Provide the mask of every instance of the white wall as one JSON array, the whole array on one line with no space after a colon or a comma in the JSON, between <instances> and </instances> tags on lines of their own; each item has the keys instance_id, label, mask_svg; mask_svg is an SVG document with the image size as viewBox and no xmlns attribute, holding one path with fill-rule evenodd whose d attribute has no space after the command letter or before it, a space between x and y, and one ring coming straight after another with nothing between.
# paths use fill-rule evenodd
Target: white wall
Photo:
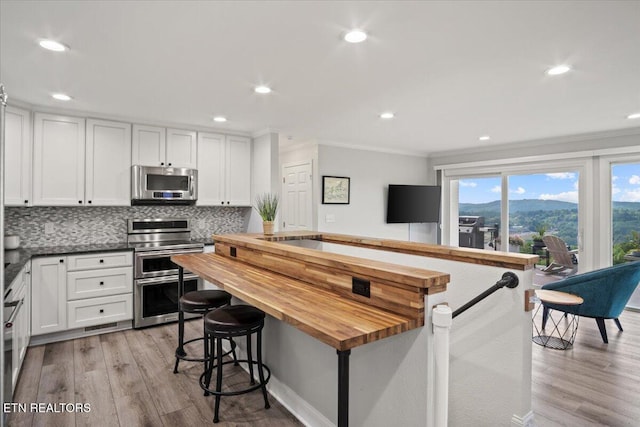
<instances>
[{"instance_id":1,"label":"white wall","mask_svg":"<svg viewBox=\"0 0 640 427\"><path fill-rule=\"evenodd\" d=\"M279 182L278 155L278 135L275 133L268 133L254 138L252 146L252 194L254 199L256 195L268 192L279 194L280 190ZM257 233L262 232L262 220L256 210L252 209L251 214L248 221L247 232L252 233ZM278 230L278 222L276 218L276 225L275 229Z\"/></svg>"},{"instance_id":2,"label":"white wall","mask_svg":"<svg viewBox=\"0 0 640 427\"><path fill-rule=\"evenodd\" d=\"M321 177L325 175L350 177L351 192L349 205L324 205L319 200L317 217L319 231L405 240L409 240L409 228L407 224L386 224L386 211L387 189L389 184L428 185L435 183L433 173L428 172L427 157L404 155L323 145L318 145L318 175L320 179L314 189L321 199L322 186ZM436 224L411 224L411 241L435 242ZM327 216L334 218L334 222L327 222Z\"/></svg>"}]
</instances>

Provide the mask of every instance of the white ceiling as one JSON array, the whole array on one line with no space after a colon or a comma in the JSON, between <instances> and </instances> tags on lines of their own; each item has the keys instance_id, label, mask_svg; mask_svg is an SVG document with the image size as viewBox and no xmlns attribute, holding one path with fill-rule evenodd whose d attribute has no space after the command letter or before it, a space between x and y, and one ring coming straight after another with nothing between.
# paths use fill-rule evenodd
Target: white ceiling
<instances>
[{"instance_id":1,"label":"white ceiling","mask_svg":"<svg viewBox=\"0 0 640 427\"><path fill-rule=\"evenodd\" d=\"M409 152L430 153L566 135L640 126L640 121L625 119L628 114L640 112L640 1L388 2L342 1L216 2L0 1L0 77L12 98L34 105L62 108L145 121L166 122L256 133L269 129L300 142L311 140ZM341 40L342 33L356 26L371 34L365 44L349 44ZM39 38L54 38L71 47L67 54L44 51L36 43ZM554 77L545 76L545 69L564 62L575 68L572 73ZM253 86L263 83L274 87L272 95L253 94ZM63 104L50 98L53 92L66 92L75 99ZM396 118L385 122L377 116L387 109L396 113ZM213 115L226 115L230 121L222 125L212 123ZM492 135L489 142L478 142L479 135Z\"/></svg>"}]
</instances>

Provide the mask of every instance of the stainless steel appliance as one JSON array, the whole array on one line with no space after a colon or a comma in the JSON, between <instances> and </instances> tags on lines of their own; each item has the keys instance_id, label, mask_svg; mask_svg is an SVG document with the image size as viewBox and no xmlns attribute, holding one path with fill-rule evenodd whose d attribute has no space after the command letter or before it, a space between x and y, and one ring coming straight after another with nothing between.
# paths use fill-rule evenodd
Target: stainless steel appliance
<instances>
[{"instance_id":1,"label":"stainless steel appliance","mask_svg":"<svg viewBox=\"0 0 640 427\"><path fill-rule=\"evenodd\" d=\"M459 216L459 246L463 247L484 249L484 232L480 228L484 226L484 217L480 216Z\"/></svg>"},{"instance_id":2,"label":"stainless steel appliance","mask_svg":"<svg viewBox=\"0 0 640 427\"><path fill-rule=\"evenodd\" d=\"M131 181L132 189L132 204L194 204L197 199L197 170L188 168L166 167L152 167L137 165L132 166L132 177Z\"/></svg>"},{"instance_id":3,"label":"stainless steel appliance","mask_svg":"<svg viewBox=\"0 0 640 427\"><path fill-rule=\"evenodd\" d=\"M5 292L4 273L4 187L5 140L5 112L7 97L5 90L4 85L0 83L0 242L2 242L2 250L0 250L0 287L3 293L3 302L0 306L0 316L7 321L6 312L11 312L11 310L5 310L4 303L4 296L8 294ZM13 397L12 394L12 336L11 331L5 331L7 324L3 322L3 327L0 329L2 337L0 339L0 365L3 369L0 373L2 386L0 389L0 399L3 403L12 402ZM3 412L1 425L5 425L7 414Z\"/></svg>"},{"instance_id":4,"label":"stainless steel appliance","mask_svg":"<svg viewBox=\"0 0 640 427\"><path fill-rule=\"evenodd\" d=\"M128 245L134 249L134 328L138 328L160 324L178 320L178 267L169 260L172 255L191 253L202 253L204 249L204 244L190 241L190 220L181 218L167 218L165 219L134 219L128 221ZM185 292L202 289L202 281L195 275L185 271L184 280ZM197 317L193 315L186 318Z\"/></svg>"}]
</instances>

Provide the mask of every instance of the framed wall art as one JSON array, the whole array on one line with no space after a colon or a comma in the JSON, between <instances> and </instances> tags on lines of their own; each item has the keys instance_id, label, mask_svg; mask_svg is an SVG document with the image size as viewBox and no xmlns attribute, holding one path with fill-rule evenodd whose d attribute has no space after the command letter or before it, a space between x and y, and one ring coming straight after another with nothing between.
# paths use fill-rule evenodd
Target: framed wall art
<instances>
[{"instance_id":1,"label":"framed wall art","mask_svg":"<svg viewBox=\"0 0 640 427\"><path fill-rule=\"evenodd\" d=\"M322 176L322 204L350 204L350 177Z\"/></svg>"}]
</instances>

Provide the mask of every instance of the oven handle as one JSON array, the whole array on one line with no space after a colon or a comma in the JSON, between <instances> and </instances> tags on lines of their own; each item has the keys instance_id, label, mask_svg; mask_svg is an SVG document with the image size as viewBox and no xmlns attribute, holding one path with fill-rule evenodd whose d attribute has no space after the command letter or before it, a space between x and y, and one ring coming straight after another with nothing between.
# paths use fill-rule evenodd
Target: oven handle
<instances>
[{"instance_id":1,"label":"oven handle","mask_svg":"<svg viewBox=\"0 0 640 427\"><path fill-rule=\"evenodd\" d=\"M140 252L136 254L136 257L141 258L163 257L165 256L178 255L190 253L202 253L204 249L200 248L195 248L193 249L182 249L178 250L158 251Z\"/></svg>"},{"instance_id":2,"label":"oven handle","mask_svg":"<svg viewBox=\"0 0 640 427\"><path fill-rule=\"evenodd\" d=\"M135 280L136 285L141 286L156 284L162 283L177 282L178 280L178 276L164 276L160 277L156 277L152 278L140 279ZM195 274L184 274L184 280L190 280L200 278Z\"/></svg>"}]
</instances>

